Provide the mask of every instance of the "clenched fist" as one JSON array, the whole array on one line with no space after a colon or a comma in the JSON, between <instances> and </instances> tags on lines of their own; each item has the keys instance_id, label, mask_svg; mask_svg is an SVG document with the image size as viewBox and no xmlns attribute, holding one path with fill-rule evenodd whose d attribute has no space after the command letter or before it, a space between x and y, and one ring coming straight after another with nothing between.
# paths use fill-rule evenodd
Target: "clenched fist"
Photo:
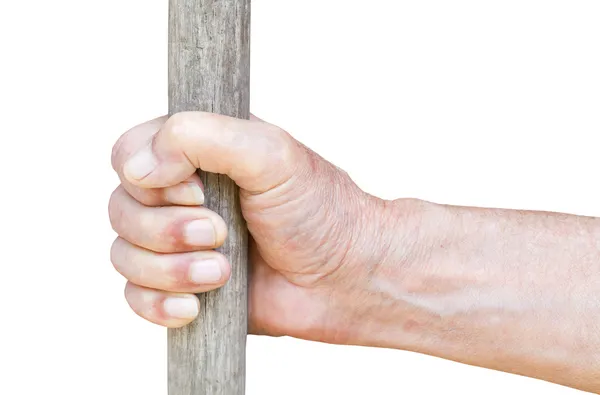
<instances>
[{"instance_id":1,"label":"clenched fist","mask_svg":"<svg viewBox=\"0 0 600 395\"><path fill-rule=\"evenodd\" d=\"M365 314L371 307L365 303L369 276L381 266L392 245L389 227L397 227L400 217L391 215L389 204L361 191L346 174L298 142L281 129L255 118L249 121L207 113L189 112L150 121L126 132L113 148L112 164L122 183L111 196L109 208L112 226L119 236L112 247L111 258L116 269L128 280L125 295L132 309L146 320L168 327L183 327L198 316L199 305L195 294L209 291L224 285L230 276L231 269L226 257L215 251L227 238L227 225L219 215L203 207L203 187L196 170L229 175L240 188L241 208L251 236L250 245L251 279L249 294L250 332L272 335L286 335L329 342L348 342L358 329L370 325Z\"/></svg>"}]
</instances>

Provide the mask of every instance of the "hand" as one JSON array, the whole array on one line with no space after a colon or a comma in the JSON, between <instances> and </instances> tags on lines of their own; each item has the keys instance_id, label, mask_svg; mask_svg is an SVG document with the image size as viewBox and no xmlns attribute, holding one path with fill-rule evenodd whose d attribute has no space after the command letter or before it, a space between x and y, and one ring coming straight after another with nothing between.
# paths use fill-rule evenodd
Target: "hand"
<instances>
[{"instance_id":1,"label":"hand","mask_svg":"<svg viewBox=\"0 0 600 395\"><path fill-rule=\"evenodd\" d=\"M239 185L242 211L250 232L251 283L249 293L250 332L277 336L285 335L334 343L347 343L360 327L367 326L366 306L361 304L361 286L375 266L383 260L382 252L391 241L385 239L395 232L384 232L386 203L361 191L346 174L295 140L283 130L257 119L247 121L211 114L190 112L157 119L133 128L122 137L113 149L112 163L122 182L111 197L109 208L112 226L119 236L112 247L111 258L116 269L128 280L125 296L132 309L143 318L162 326L179 327L188 324L198 315L198 301L194 294L212 290L225 284L230 274L227 258L214 251L227 238L227 224L215 213L203 207L203 187L195 170L226 174Z\"/></svg>"},{"instance_id":2,"label":"hand","mask_svg":"<svg viewBox=\"0 0 600 395\"><path fill-rule=\"evenodd\" d=\"M117 270L127 278L126 297L134 311L151 322L170 327L184 326L198 316L199 306L195 293L210 291L225 284L231 271L226 258L214 251L227 237L227 225L216 213L202 207L203 191L196 169L229 175L240 187L242 210L250 231L251 279L249 297L251 334L284 335L325 342L402 349L532 377L595 392L600 389L598 319L600 219L547 213L448 206L407 199L387 202L363 193L346 175L280 129L259 120L244 121L206 113L182 113L167 119L161 118L136 127L121 138L113 151L113 165L122 182L110 199L110 220L119 237L112 247L112 261Z\"/></svg>"}]
</instances>

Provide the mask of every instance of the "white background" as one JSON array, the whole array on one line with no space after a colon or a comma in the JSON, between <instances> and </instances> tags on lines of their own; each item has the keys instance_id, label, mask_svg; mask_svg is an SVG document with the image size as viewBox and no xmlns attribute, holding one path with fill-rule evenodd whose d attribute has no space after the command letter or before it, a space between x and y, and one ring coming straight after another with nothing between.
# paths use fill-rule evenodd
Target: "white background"
<instances>
[{"instance_id":1,"label":"white background","mask_svg":"<svg viewBox=\"0 0 600 395\"><path fill-rule=\"evenodd\" d=\"M366 190L385 198L415 197L446 203L561 211L600 216L598 172L598 135L600 128L600 2L593 0L416 1L374 0L253 0L252 112L289 130L294 136L345 170ZM121 295L124 281L112 268L107 255L114 235L108 223L106 204L117 180L110 167L111 144L129 127L166 112L166 43L167 1L130 0L78 1L59 0L1 1L0 6L1 195L0 394L166 394L166 330L144 322L130 311ZM329 346L291 339L248 338L248 394L535 394L573 394L572 390L532 380L398 351Z\"/></svg>"}]
</instances>

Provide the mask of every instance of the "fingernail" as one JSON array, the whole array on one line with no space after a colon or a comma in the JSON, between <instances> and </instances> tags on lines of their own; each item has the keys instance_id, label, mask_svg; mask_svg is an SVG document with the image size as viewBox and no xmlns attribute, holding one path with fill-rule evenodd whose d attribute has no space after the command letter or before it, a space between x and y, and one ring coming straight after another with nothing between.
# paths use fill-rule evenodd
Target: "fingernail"
<instances>
[{"instance_id":1,"label":"fingernail","mask_svg":"<svg viewBox=\"0 0 600 395\"><path fill-rule=\"evenodd\" d=\"M123 171L128 178L135 180L141 180L150 174L158 166L158 162L149 145L137 153L125 163Z\"/></svg>"},{"instance_id":2,"label":"fingernail","mask_svg":"<svg viewBox=\"0 0 600 395\"><path fill-rule=\"evenodd\" d=\"M193 263L190 267L190 277L191 281L197 284L208 284L219 283L222 277L221 264L215 259L210 259L206 260L200 261Z\"/></svg>"},{"instance_id":3,"label":"fingernail","mask_svg":"<svg viewBox=\"0 0 600 395\"><path fill-rule=\"evenodd\" d=\"M196 184L192 183L190 185L189 183L190 195L192 196L192 200L196 202L197 205L201 205L204 204L205 197L203 192L200 186Z\"/></svg>"},{"instance_id":4,"label":"fingernail","mask_svg":"<svg viewBox=\"0 0 600 395\"><path fill-rule=\"evenodd\" d=\"M171 187L165 189L165 199L171 203L179 205L204 205L204 194L202 190L198 184L192 183L183 183L178 185Z\"/></svg>"},{"instance_id":5,"label":"fingernail","mask_svg":"<svg viewBox=\"0 0 600 395\"><path fill-rule=\"evenodd\" d=\"M216 237L214 228L211 221L207 219L202 219L200 220L195 220L185 225L184 234L185 242L189 245L207 247L213 247L216 243Z\"/></svg>"},{"instance_id":6,"label":"fingernail","mask_svg":"<svg viewBox=\"0 0 600 395\"><path fill-rule=\"evenodd\" d=\"M190 298L171 297L166 299L163 303L163 308L165 313L169 316L175 318L188 319L192 319L196 317L199 312L198 305L196 301Z\"/></svg>"}]
</instances>

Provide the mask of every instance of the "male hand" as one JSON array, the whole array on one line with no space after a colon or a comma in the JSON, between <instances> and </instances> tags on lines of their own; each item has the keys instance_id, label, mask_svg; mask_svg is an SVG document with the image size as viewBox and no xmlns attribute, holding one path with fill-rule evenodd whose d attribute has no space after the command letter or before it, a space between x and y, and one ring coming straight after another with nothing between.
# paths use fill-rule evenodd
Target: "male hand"
<instances>
[{"instance_id":1,"label":"male hand","mask_svg":"<svg viewBox=\"0 0 600 395\"><path fill-rule=\"evenodd\" d=\"M215 251L227 238L227 225L219 215L203 207L203 187L196 170L229 175L239 186L242 211L250 232L251 280L249 298L250 332L277 336L284 335L335 343L349 342L359 328L368 325L362 285L382 259L392 232L384 232L385 222L399 219L386 213L387 204L359 190L346 174L295 140L283 130L255 118L249 121L205 113L190 112L157 119L133 128L118 141L113 150L112 163L122 182L111 197L109 208L112 226L119 236L112 247L111 258L116 269L128 280L125 295L130 306L140 316L154 323L168 327L181 327L195 319L199 311L198 300L194 294L213 290L225 284L230 274L230 267L226 257Z\"/></svg>"},{"instance_id":2,"label":"male hand","mask_svg":"<svg viewBox=\"0 0 600 395\"><path fill-rule=\"evenodd\" d=\"M428 354L469 364L529 376L597 393L600 389L598 321L600 219L561 214L439 205L411 199L386 202L362 192L344 173L276 127L256 119L247 121L203 113L182 113L138 126L122 137L113 150L113 165L123 182L110 199L110 218L118 237L112 248L112 260L117 270L127 278L126 299L136 313L150 321L168 327L184 326L198 316L199 306L195 293L210 291L225 284L231 272L227 258L214 251L227 238L227 224L215 213L202 207L203 193L196 169L229 175L240 187L241 207L250 232L251 280L249 294L250 333L276 336L283 335L332 343L395 348Z\"/></svg>"}]
</instances>

